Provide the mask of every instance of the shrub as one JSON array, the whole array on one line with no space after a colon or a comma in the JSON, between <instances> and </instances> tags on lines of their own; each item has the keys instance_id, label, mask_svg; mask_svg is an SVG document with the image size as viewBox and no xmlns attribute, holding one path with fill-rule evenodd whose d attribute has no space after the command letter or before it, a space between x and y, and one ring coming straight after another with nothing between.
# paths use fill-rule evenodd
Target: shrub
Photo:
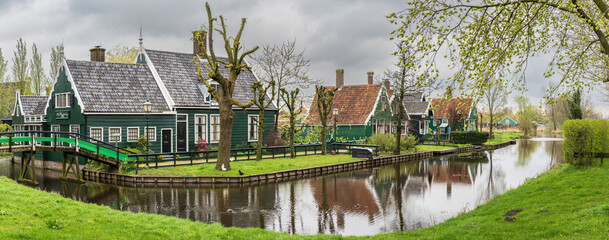
<instances>
[{"instance_id":1,"label":"shrub","mask_svg":"<svg viewBox=\"0 0 609 240\"><path fill-rule=\"evenodd\" d=\"M594 158L597 153L604 153L609 152L609 128L609 121L597 119L585 119L583 120L568 120L563 125L563 132L564 140L562 144L565 162L566 162L572 165L591 165Z\"/></svg>"},{"instance_id":2,"label":"shrub","mask_svg":"<svg viewBox=\"0 0 609 240\"><path fill-rule=\"evenodd\" d=\"M396 143L396 139L394 134L386 133L376 133L371 136L368 140L368 144L375 145L379 145L379 151L384 152L388 152L392 151L395 147ZM416 137L409 135L405 135L407 136L402 136L402 140L400 142L401 146L399 147L402 149L414 149L417 142Z\"/></svg>"},{"instance_id":3,"label":"shrub","mask_svg":"<svg viewBox=\"0 0 609 240\"><path fill-rule=\"evenodd\" d=\"M488 132L470 131L453 131L449 133L452 140L453 141L458 144L468 144L479 145L484 143L488 140L489 134Z\"/></svg>"}]
</instances>

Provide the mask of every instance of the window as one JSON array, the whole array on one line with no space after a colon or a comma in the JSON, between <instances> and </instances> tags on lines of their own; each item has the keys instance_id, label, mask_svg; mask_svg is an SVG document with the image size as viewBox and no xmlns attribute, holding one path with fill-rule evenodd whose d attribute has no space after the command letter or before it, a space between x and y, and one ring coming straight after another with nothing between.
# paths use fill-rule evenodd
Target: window
<instances>
[{"instance_id":1,"label":"window","mask_svg":"<svg viewBox=\"0 0 609 240\"><path fill-rule=\"evenodd\" d=\"M402 121L402 124L401 135L405 135L408 130L408 121Z\"/></svg>"},{"instance_id":2,"label":"window","mask_svg":"<svg viewBox=\"0 0 609 240\"><path fill-rule=\"evenodd\" d=\"M195 144L200 140L198 139L203 139L207 140L206 132L207 126L207 116L205 115L195 115L195 139Z\"/></svg>"},{"instance_id":3,"label":"window","mask_svg":"<svg viewBox=\"0 0 609 240\"><path fill-rule=\"evenodd\" d=\"M60 126L58 125L51 125L51 132L60 132ZM51 134L51 137L55 138L56 137L60 137L60 135L58 134L53 134L55 133ZM54 146L54 143L52 143L52 146Z\"/></svg>"},{"instance_id":4,"label":"window","mask_svg":"<svg viewBox=\"0 0 609 240\"><path fill-rule=\"evenodd\" d=\"M99 141L103 141L103 128L90 128L90 136L91 138Z\"/></svg>"},{"instance_id":5,"label":"window","mask_svg":"<svg viewBox=\"0 0 609 240\"><path fill-rule=\"evenodd\" d=\"M70 125L70 132L73 133L80 133L80 125Z\"/></svg>"},{"instance_id":6,"label":"window","mask_svg":"<svg viewBox=\"0 0 609 240\"><path fill-rule=\"evenodd\" d=\"M220 116L218 115L210 115L210 142L218 142L220 137Z\"/></svg>"},{"instance_id":7,"label":"window","mask_svg":"<svg viewBox=\"0 0 609 240\"><path fill-rule=\"evenodd\" d=\"M128 127L127 130L127 141L130 142L137 142L139 135L139 127Z\"/></svg>"},{"instance_id":8,"label":"window","mask_svg":"<svg viewBox=\"0 0 609 240\"><path fill-rule=\"evenodd\" d=\"M71 94L69 93L60 93L55 95L55 107L58 108L65 108L70 107L70 98Z\"/></svg>"},{"instance_id":9,"label":"window","mask_svg":"<svg viewBox=\"0 0 609 240\"><path fill-rule=\"evenodd\" d=\"M150 127L148 128L144 128L146 129L145 134L146 137L150 142L155 141L156 141L156 127Z\"/></svg>"},{"instance_id":10,"label":"window","mask_svg":"<svg viewBox=\"0 0 609 240\"><path fill-rule=\"evenodd\" d=\"M256 141L258 138L258 116L253 115L249 115L251 116L248 116L248 140L251 141Z\"/></svg>"},{"instance_id":11,"label":"window","mask_svg":"<svg viewBox=\"0 0 609 240\"><path fill-rule=\"evenodd\" d=\"M113 127L109 128L109 142L120 142L122 141L121 136L121 128L119 127Z\"/></svg>"}]
</instances>

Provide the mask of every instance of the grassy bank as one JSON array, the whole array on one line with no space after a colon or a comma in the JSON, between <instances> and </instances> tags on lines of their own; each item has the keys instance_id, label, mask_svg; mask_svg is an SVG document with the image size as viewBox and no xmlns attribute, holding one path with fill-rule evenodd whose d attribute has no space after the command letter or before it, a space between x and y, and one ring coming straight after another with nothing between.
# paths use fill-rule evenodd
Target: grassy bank
<instances>
[{"instance_id":1,"label":"grassy bank","mask_svg":"<svg viewBox=\"0 0 609 240\"><path fill-rule=\"evenodd\" d=\"M609 178L609 164L585 168L575 167L565 167L543 174L538 178L529 180L521 186L495 198L488 203L462 215L435 226L410 232L382 234L364 238L347 237L343 239L404 239L410 238L421 239L606 239L609 235L609 186L605 185ZM344 237L327 235L305 236L291 235L258 229L224 228L217 224L207 224L166 216L116 211L106 207L83 203L63 198L56 194L44 192L20 185L2 176L0 182L0 192L3 196L0 200L0 239L250 239L342 239ZM513 222L506 222L504 214L513 209L522 209Z\"/></svg>"},{"instance_id":2,"label":"grassy bank","mask_svg":"<svg viewBox=\"0 0 609 240\"><path fill-rule=\"evenodd\" d=\"M140 168L137 175L142 176L240 176L238 171L241 170L246 175L250 175L306 168L356 161L362 160L358 158L353 158L349 155L312 155L308 156L303 156L292 159L288 158L266 159L259 161L252 160L250 161L239 161L231 162L231 170L224 172L215 170L215 163L189 166L169 167L155 169L151 168ZM134 171L126 173L135 175Z\"/></svg>"}]
</instances>

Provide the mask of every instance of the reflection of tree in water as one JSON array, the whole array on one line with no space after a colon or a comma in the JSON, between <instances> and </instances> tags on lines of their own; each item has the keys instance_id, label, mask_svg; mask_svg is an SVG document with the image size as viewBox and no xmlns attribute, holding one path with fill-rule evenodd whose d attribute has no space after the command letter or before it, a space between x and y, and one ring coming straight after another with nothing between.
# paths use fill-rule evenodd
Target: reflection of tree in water
<instances>
[{"instance_id":1,"label":"reflection of tree in water","mask_svg":"<svg viewBox=\"0 0 609 240\"><path fill-rule=\"evenodd\" d=\"M544 144L545 150L550 157L551 159L551 166L555 166L555 165L564 163L563 156L562 146L562 142L560 141L545 141Z\"/></svg>"},{"instance_id":2,"label":"reflection of tree in water","mask_svg":"<svg viewBox=\"0 0 609 240\"><path fill-rule=\"evenodd\" d=\"M506 188L505 176L506 174L499 168L493 167L493 155L494 151L490 150L488 153L489 163L488 165L489 167L486 173L482 172L482 167L481 170L480 175L486 174L486 181L482 178L479 183L482 185L481 190L479 197L479 203L483 203L488 200L499 194L504 192Z\"/></svg>"},{"instance_id":3,"label":"reflection of tree in water","mask_svg":"<svg viewBox=\"0 0 609 240\"><path fill-rule=\"evenodd\" d=\"M539 141L523 140L519 140L521 141L518 141L518 161L516 162L517 166L526 166L531 159L532 155L537 149L539 147L540 143Z\"/></svg>"}]
</instances>

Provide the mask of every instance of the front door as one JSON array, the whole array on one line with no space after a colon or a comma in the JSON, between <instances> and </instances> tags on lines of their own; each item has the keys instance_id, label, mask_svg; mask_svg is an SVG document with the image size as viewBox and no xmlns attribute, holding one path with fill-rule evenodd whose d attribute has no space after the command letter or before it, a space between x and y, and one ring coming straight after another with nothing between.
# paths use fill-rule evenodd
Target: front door
<instances>
[{"instance_id":1,"label":"front door","mask_svg":"<svg viewBox=\"0 0 609 240\"><path fill-rule=\"evenodd\" d=\"M177 141L177 151L187 151L187 124L186 115L178 115L177 118L177 135L176 133Z\"/></svg>"},{"instance_id":2,"label":"front door","mask_svg":"<svg viewBox=\"0 0 609 240\"><path fill-rule=\"evenodd\" d=\"M162 152L165 153L167 152L171 152L171 144L172 132L169 128L169 130L162 130Z\"/></svg>"}]
</instances>

